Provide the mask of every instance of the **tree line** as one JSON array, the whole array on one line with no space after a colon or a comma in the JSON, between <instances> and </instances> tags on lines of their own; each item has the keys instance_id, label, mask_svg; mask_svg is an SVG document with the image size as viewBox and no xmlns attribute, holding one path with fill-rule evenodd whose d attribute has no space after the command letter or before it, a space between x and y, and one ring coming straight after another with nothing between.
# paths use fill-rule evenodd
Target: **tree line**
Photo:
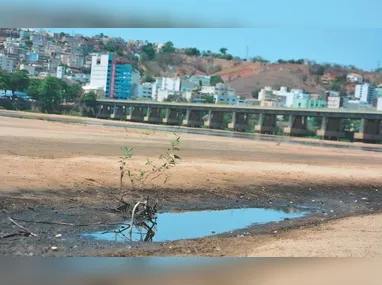
<instances>
[{"instance_id":1,"label":"tree line","mask_svg":"<svg viewBox=\"0 0 382 285\"><path fill-rule=\"evenodd\" d=\"M4 71L0 70L0 89L5 91L10 90L15 97L15 91L24 92L30 97L38 103L40 111L45 112L57 112L60 108L63 102L74 101L82 96L82 86L76 83L72 84L62 79L49 76L43 79L28 78L28 72L23 70L12 73L8 73Z\"/></svg>"}]
</instances>

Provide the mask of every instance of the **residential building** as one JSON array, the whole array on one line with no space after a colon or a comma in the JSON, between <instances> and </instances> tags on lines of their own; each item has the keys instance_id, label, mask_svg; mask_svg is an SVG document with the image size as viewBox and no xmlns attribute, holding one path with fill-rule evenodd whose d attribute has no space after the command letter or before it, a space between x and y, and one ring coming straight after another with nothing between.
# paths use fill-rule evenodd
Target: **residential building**
<instances>
[{"instance_id":1,"label":"residential building","mask_svg":"<svg viewBox=\"0 0 382 285\"><path fill-rule=\"evenodd\" d=\"M197 85L200 85L201 82L202 86L209 86L210 84L211 76L199 75L193 75L189 77L189 80Z\"/></svg>"},{"instance_id":2,"label":"residential building","mask_svg":"<svg viewBox=\"0 0 382 285\"><path fill-rule=\"evenodd\" d=\"M343 108L352 110L365 109L371 109L372 107L372 105L366 102L363 102L359 100L352 100L346 99L343 104Z\"/></svg>"},{"instance_id":3,"label":"residential building","mask_svg":"<svg viewBox=\"0 0 382 285\"><path fill-rule=\"evenodd\" d=\"M289 93L287 87L280 87L280 90L275 90L273 91L273 95L281 96L285 97L285 106L282 107L292 107L293 105L293 100L296 94L297 95L303 93L303 91L299 89L292 89Z\"/></svg>"},{"instance_id":4,"label":"residential building","mask_svg":"<svg viewBox=\"0 0 382 285\"><path fill-rule=\"evenodd\" d=\"M378 97L377 102L377 111L382 111L382 97Z\"/></svg>"},{"instance_id":5,"label":"residential building","mask_svg":"<svg viewBox=\"0 0 382 285\"><path fill-rule=\"evenodd\" d=\"M52 71L57 70L57 68L60 64L60 59L58 58L51 57L53 58L48 59L47 68L48 69Z\"/></svg>"},{"instance_id":6,"label":"residential building","mask_svg":"<svg viewBox=\"0 0 382 285\"><path fill-rule=\"evenodd\" d=\"M224 95L229 97L232 96L237 96L236 93L235 89L232 88L228 86L224 86L226 85L223 83L217 83L215 87L215 95Z\"/></svg>"},{"instance_id":7,"label":"residential building","mask_svg":"<svg viewBox=\"0 0 382 285\"><path fill-rule=\"evenodd\" d=\"M27 55L27 61L32 63L33 62L37 62L39 59L39 54L36 52L28 52Z\"/></svg>"},{"instance_id":8,"label":"residential building","mask_svg":"<svg viewBox=\"0 0 382 285\"><path fill-rule=\"evenodd\" d=\"M180 78L173 78L161 77L156 79L156 84L158 89L161 90L166 90L174 92L179 92L180 90L181 81Z\"/></svg>"},{"instance_id":9,"label":"residential building","mask_svg":"<svg viewBox=\"0 0 382 285\"><path fill-rule=\"evenodd\" d=\"M29 75L35 75L36 71L36 70L35 66L23 64L20 64L19 69L20 70L25 70L27 71Z\"/></svg>"},{"instance_id":10,"label":"residential building","mask_svg":"<svg viewBox=\"0 0 382 285\"><path fill-rule=\"evenodd\" d=\"M375 89L375 96L379 98L380 97L382 97L382 87L378 87L376 88Z\"/></svg>"},{"instance_id":11,"label":"residential building","mask_svg":"<svg viewBox=\"0 0 382 285\"><path fill-rule=\"evenodd\" d=\"M215 94L214 96L214 100L215 104L224 104L233 105L237 105L239 100L241 100L239 96L233 95L227 95L219 94ZM244 100L243 101L244 103Z\"/></svg>"},{"instance_id":12,"label":"residential building","mask_svg":"<svg viewBox=\"0 0 382 285\"><path fill-rule=\"evenodd\" d=\"M358 99L362 102L368 103L372 103L375 97L375 88L368 83L364 83L364 84L361 85L361 84L356 85L355 94L355 98Z\"/></svg>"},{"instance_id":13,"label":"residential building","mask_svg":"<svg viewBox=\"0 0 382 285\"><path fill-rule=\"evenodd\" d=\"M84 66L84 56L81 54L70 54L68 57L67 61L67 65L70 67L76 68L80 68Z\"/></svg>"},{"instance_id":14,"label":"residential building","mask_svg":"<svg viewBox=\"0 0 382 285\"><path fill-rule=\"evenodd\" d=\"M91 74L90 80L90 84L93 88L102 87L105 92L105 98L116 99L131 99L132 83L132 76L133 72L131 63L120 59L112 55L108 54L102 55L94 55L92 59Z\"/></svg>"},{"instance_id":15,"label":"residential building","mask_svg":"<svg viewBox=\"0 0 382 285\"><path fill-rule=\"evenodd\" d=\"M149 99L149 100L153 99L155 94L156 88L156 83L152 83L146 82L139 85L138 90L138 95L137 97L141 99Z\"/></svg>"},{"instance_id":16,"label":"residential building","mask_svg":"<svg viewBox=\"0 0 382 285\"><path fill-rule=\"evenodd\" d=\"M192 91L196 89L198 85L188 79L181 79L181 85L180 90L181 92L185 92Z\"/></svg>"},{"instance_id":17,"label":"residential building","mask_svg":"<svg viewBox=\"0 0 382 285\"><path fill-rule=\"evenodd\" d=\"M159 102L163 102L164 100L168 98L168 96L174 94L174 92L172 91L160 89L158 90L157 91L156 98L155 100Z\"/></svg>"},{"instance_id":18,"label":"residential building","mask_svg":"<svg viewBox=\"0 0 382 285\"><path fill-rule=\"evenodd\" d=\"M201 89L200 93L205 94L211 95L215 94L215 86L202 86Z\"/></svg>"},{"instance_id":19,"label":"residential building","mask_svg":"<svg viewBox=\"0 0 382 285\"><path fill-rule=\"evenodd\" d=\"M329 96L328 98L327 107L330 109L340 109L341 105L342 106L341 102L342 104L342 98L339 96Z\"/></svg>"},{"instance_id":20,"label":"residential building","mask_svg":"<svg viewBox=\"0 0 382 285\"><path fill-rule=\"evenodd\" d=\"M352 73L348 74L346 78L348 82L357 83L362 83L363 81L363 76L360 75L355 73Z\"/></svg>"},{"instance_id":21,"label":"residential building","mask_svg":"<svg viewBox=\"0 0 382 285\"><path fill-rule=\"evenodd\" d=\"M338 75L339 74L332 72L328 72L330 73L326 73L321 76L321 81L323 84L327 84L330 83L330 82L335 80Z\"/></svg>"},{"instance_id":22,"label":"residential building","mask_svg":"<svg viewBox=\"0 0 382 285\"><path fill-rule=\"evenodd\" d=\"M7 72L14 72L15 70L15 61L11 59L7 56L3 54L0 54L0 69L1 69Z\"/></svg>"},{"instance_id":23,"label":"residential building","mask_svg":"<svg viewBox=\"0 0 382 285\"><path fill-rule=\"evenodd\" d=\"M312 95L301 93L303 94L300 94L296 95L293 101L293 108L303 108L307 109L320 108L326 108L327 106L327 102L324 96L317 94L312 94Z\"/></svg>"},{"instance_id":24,"label":"residential building","mask_svg":"<svg viewBox=\"0 0 382 285\"><path fill-rule=\"evenodd\" d=\"M57 68L57 72L56 77L62 79L64 78L65 72L66 71L64 66L58 66Z\"/></svg>"},{"instance_id":25,"label":"residential building","mask_svg":"<svg viewBox=\"0 0 382 285\"><path fill-rule=\"evenodd\" d=\"M132 74L131 85L131 98L136 98L138 95L140 83L141 79L139 71L133 70Z\"/></svg>"}]
</instances>

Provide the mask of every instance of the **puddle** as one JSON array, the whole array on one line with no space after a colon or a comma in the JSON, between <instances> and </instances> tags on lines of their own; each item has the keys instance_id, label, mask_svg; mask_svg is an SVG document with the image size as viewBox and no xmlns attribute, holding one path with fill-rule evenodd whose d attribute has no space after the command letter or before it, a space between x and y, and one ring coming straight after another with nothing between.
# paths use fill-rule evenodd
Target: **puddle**
<instances>
[{"instance_id":1,"label":"puddle","mask_svg":"<svg viewBox=\"0 0 382 285\"><path fill-rule=\"evenodd\" d=\"M155 242L162 242L206 237L246 228L252 225L281 221L287 218L292 219L302 217L309 213L308 211L301 211L291 207L283 209L245 208L239 209L195 211L190 212L174 213L162 213L157 215L156 224L146 222L146 228L134 226L133 231L132 240L136 242L150 241ZM117 234L113 231L120 231L124 229L123 227L111 229L108 232L102 231L84 234L81 236L86 239L123 242L129 241L129 229Z\"/></svg>"}]
</instances>

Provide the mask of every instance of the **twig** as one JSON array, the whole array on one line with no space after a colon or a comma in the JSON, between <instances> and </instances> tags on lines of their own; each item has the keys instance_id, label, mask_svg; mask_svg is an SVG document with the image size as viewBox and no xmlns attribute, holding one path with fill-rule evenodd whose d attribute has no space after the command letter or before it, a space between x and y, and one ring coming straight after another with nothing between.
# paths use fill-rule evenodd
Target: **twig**
<instances>
[{"instance_id":1,"label":"twig","mask_svg":"<svg viewBox=\"0 0 382 285\"><path fill-rule=\"evenodd\" d=\"M20 236L20 235L24 236L28 236L31 234L24 232L20 232L18 233L8 234L1 237L0 238L1 239L3 239L15 236Z\"/></svg>"},{"instance_id":2,"label":"twig","mask_svg":"<svg viewBox=\"0 0 382 285\"><path fill-rule=\"evenodd\" d=\"M12 219L16 220L21 221L29 223L49 224L61 225L68 226L75 226L79 227L84 226L103 225L119 225L124 224L124 222L106 223L99 222L95 223L83 224L77 224L61 222L49 221L39 221L27 220L15 218Z\"/></svg>"},{"instance_id":3,"label":"twig","mask_svg":"<svg viewBox=\"0 0 382 285\"><path fill-rule=\"evenodd\" d=\"M31 236L38 236L27 229L16 222L11 218L9 217L7 218L15 225L20 228L25 232Z\"/></svg>"}]
</instances>

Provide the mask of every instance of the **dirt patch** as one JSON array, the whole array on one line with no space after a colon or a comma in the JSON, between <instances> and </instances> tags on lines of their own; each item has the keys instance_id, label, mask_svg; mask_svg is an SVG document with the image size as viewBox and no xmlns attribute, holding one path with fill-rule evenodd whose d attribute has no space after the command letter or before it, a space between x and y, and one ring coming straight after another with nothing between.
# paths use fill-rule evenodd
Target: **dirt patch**
<instances>
[{"instance_id":1,"label":"dirt patch","mask_svg":"<svg viewBox=\"0 0 382 285\"><path fill-rule=\"evenodd\" d=\"M119 177L118 161L121 146L133 147L136 154L131 166L139 168L148 158L153 158L166 149L173 134L162 132L144 134L139 130L126 133L119 128L68 124L35 120L1 118L0 125L0 209L1 236L17 232L18 228L10 223L8 217L19 219L19 223L38 235L35 237L13 237L0 240L2 255L87 256L201 255L206 256L230 256L261 255L268 243L280 239L290 240L297 233L304 233L300 228L316 226L328 221L348 216L375 213L380 211L380 200L377 189L382 192L381 153L286 144L277 145L273 143L185 134L181 136L181 151L182 163L171 171L171 179L168 184L158 186L155 181L140 192L131 192L131 199L135 200L147 195L159 200L162 211L176 211L246 207L275 207L291 205L307 207L313 211L309 217L264 225L208 238L167 243L135 244L131 249L124 244L81 239L81 233L110 228L112 224L124 221L120 214L108 210L116 205ZM46 221L73 224L81 226L25 222L26 221ZM321 228L325 232L336 231L334 224L332 228ZM274 253L290 253L287 248ZM61 234L63 238L56 240L56 234ZM354 225L362 231L360 224ZM361 197L370 197L366 201Z\"/></svg>"}]
</instances>

